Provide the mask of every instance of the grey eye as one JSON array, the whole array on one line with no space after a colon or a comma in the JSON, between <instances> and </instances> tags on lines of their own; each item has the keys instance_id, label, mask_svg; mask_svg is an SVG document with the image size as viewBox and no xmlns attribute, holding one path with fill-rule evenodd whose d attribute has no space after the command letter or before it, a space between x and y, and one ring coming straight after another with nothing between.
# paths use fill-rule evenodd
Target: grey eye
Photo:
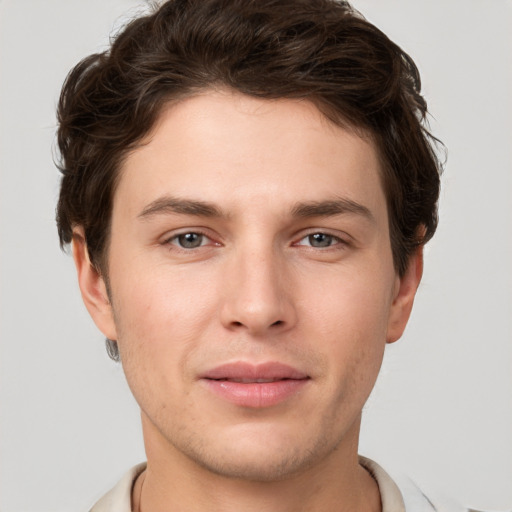
<instances>
[{"instance_id":1,"label":"grey eye","mask_svg":"<svg viewBox=\"0 0 512 512\"><path fill-rule=\"evenodd\" d=\"M203 245L204 239L204 235L197 233L192 232L188 233L185 233L177 236L176 238L177 244L183 248L191 249L199 247Z\"/></svg>"},{"instance_id":2,"label":"grey eye","mask_svg":"<svg viewBox=\"0 0 512 512\"><path fill-rule=\"evenodd\" d=\"M333 243L335 237L324 233L315 233L308 236L308 240L309 244L313 247L330 247Z\"/></svg>"}]
</instances>

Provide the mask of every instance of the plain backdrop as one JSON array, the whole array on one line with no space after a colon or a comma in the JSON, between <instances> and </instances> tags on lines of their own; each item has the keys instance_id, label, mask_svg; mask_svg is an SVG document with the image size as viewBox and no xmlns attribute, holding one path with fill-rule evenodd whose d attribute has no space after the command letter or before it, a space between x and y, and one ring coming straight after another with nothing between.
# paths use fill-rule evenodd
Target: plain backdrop
<instances>
[{"instance_id":1,"label":"plain backdrop","mask_svg":"<svg viewBox=\"0 0 512 512\"><path fill-rule=\"evenodd\" d=\"M448 147L448 161L443 179L439 232L427 248L425 273L409 327L401 341L388 348L382 373L365 410L360 450L386 467L407 473L426 488L440 488L463 503L488 510L512 508L512 228L511 50L512 2L508 0L354 0L356 7L414 57L422 73L424 88L432 114L431 127ZM0 510L7 512L86 510L132 465L144 459L137 407L127 388L120 366L107 359L102 338L82 306L71 257L59 251L53 214L60 180L52 161L55 126L54 111L61 84L69 69L88 53L104 49L109 35L127 18L144 8L144 2L132 0L0 0L0 49L1 337Z\"/></svg>"}]
</instances>

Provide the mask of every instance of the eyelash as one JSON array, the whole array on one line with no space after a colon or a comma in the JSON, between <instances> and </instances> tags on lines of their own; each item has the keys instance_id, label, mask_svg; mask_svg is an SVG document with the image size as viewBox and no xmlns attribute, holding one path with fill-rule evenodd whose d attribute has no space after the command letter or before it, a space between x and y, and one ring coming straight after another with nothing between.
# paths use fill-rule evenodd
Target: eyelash
<instances>
[{"instance_id":1,"label":"eyelash","mask_svg":"<svg viewBox=\"0 0 512 512\"><path fill-rule=\"evenodd\" d=\"M164 244L173 246L180 250L189 251L203 247L208 244L204 244L205 239L213 243L213 245L220 245L212 240L207 234L199 230L192 230L179 233L175 234L165 240ZM192 247L185 247L179 244L178 242L181 237L185 237L188 235L196 235L201 238L201 242L198 246Z\"/></svg>"},{"instance_id":2,"label":"eyelash","mask_svg":"<svg viewBox=\"0 0 512 512\"><path fill-rule=\"evenodd\" d=\"M348 245L348 241L340 237L324 231L314 231L307 234L301 238L298 242L294 243L295 246L304 246L313 249L327 250L332 249L338 249ZM311 238L319 235L325 237L332 243L326 246L313 246ZM305 240L309 240L309 244L301 244L301 242Z\"/></svg>"},{"instance_id":3,"label":"eyelash","mask_svg":"<svg viewBox=\"0 0 512 512\"><path fill-rule=\"evenodd\" d=\"M172 235L174 236L167 238L164 242L165 245L171 245L180 250L188 252L209 245L214 245L219 246L220 244L214 241L205 233L199 230L192 230ZM348 245L348 242L340 237L324 231L314 231L305 235L292 245L307 247L311 249L315 249L326 250L340 248ZM182 245L183 241L179 239L190 235L194 235L201 238L199 245L189 247L185 247ZM317 236L324 237L328 240L329 245L323 246L314 246L313 243L312 237L319 237ZM301 244L303 240L308 240L309 244ZM208 241L213 242L213 244L208 244Z\"/></svg>"}]
</instances>

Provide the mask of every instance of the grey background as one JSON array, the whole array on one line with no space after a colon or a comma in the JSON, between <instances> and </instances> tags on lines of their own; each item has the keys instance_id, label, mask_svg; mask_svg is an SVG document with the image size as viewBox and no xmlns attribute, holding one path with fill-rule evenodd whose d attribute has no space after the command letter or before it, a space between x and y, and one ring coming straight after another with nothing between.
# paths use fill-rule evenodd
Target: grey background
<instances>
[{"instance_id":1,"label":"grey background","mask_svg":"<svg viewBox=\"0 0 512 512\"><path fill-rule=\"evenodd\" d=\"M427 487L436 487L477 508L503 509L512 507L512 260L511 52L512 2L508 0L355 0L354 5L411 54L419 65L432 115L431 128L448 146L449 158L443 182L440 229L426 251L426 270L409 327L401 341L387 349L384 368L364 415L361 450L387 467L403 470ZM71 258L60 252L54 222L54 206L58 191L58 174L53 165L51 151L55 128L54 109L65 74L81 57L104 48L113 29L145 5L135 0L0 0L0 260L1 264L0 371L0 510L13 512L86 510L128 467L144 459L137 408L127 388L120 368L106 357L101 338L81 303Z\"/></svg>"}]
</instances>

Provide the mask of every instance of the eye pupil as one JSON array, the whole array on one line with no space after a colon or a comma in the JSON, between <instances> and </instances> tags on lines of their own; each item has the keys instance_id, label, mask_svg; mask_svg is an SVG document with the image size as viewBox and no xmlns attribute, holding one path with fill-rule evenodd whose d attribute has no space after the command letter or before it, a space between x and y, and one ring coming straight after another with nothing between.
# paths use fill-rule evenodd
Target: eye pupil
<instances>
[{"instance_id":1,"label":"eye pupil","mask_svg":"<svg viewBox=\"0 0 512 512\"><path fill-rule=\"evenodd\" d=\"M311 246L316 247L328 247L332 245L332 241L333 237L324 233L314 233L316 234L309 235L309 242Z\"/></svg>"},{"instance_id":2,"label":"eye pupil","mask_svg":"<svg viewBox=\"0 0 512 512\"><path fill-rule=\"evenodd\" d=\"M203 235L196 233L186 233L178 236L178 241L180 246L184 248L195 248L201 246L203 239Z\"/></svg>"}]
</instances>

